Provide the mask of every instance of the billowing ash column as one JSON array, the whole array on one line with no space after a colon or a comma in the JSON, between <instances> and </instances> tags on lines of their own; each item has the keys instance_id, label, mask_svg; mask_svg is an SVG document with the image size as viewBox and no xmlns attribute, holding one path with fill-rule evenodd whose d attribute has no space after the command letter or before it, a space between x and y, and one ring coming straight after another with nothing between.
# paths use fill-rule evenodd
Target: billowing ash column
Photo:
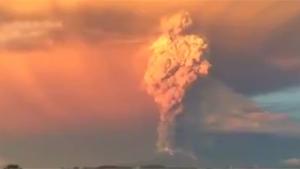
<instances>
[{"instance_id":1,"label":"billowing ash column","mask_svg":"<svg viewBox=\"0 0 300 169\"><path fill-rule=\"evenodd\" d=\"M152 44L151 49L152 54L149 60L147 69L144 76L144 82L147 92L154 97L155 102L159 105L160 111L160 120L158 130L158 136L157 147L160 152L166 152L170 154L174 153L175 149L173 141L175 120L178 114L182 113L182 101L188 88L199 78L207 76L209 69L211 65L205 57L207 50L207 43L199 36L187 33L187 28L193 23L188 12L180 12L170 17L162 19L161 27L162 29L162 35Z\"/></svg>"}]
</instances>

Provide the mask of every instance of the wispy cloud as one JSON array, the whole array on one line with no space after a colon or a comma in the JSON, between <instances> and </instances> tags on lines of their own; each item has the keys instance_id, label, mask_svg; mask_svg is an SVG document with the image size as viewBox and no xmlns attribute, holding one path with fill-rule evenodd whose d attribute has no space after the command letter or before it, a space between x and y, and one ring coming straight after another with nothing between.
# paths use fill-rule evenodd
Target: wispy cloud
<instances>
[{"instance_id":1,"label":"wispy cloud","mask_svg":"<svg viewBox=\"0 0 300 169\"><path fill-rule=\"evenodd\" d=\"M291 167L300 167L300 158L289 158L291 159L287 159L282 162L283 164Z\"/></svg>"},{"instance_id":2,"label":"wispy cloud","mask_svg":"<svg viewBox=\"0 0 300 169\"><path fill-rule=\"evenodd\" d=\"M8 21L0 23L0 48L11 48L15 49L30 48L38 46L38 47L46 45L51 45L55 39L55 33L61 32L63 28L63 24L61 21L41 20L25 20L27 21L19 20L21 21L15 20L17 21Z\"/></svg>"},{"instance_id":3,"label":"wispy cloud","mask_svg":"<svg viewBox=\"0 0 300 169\"><path fill-rule=\"evenodd\" d=\"M281 112L283 112L287 114L291 117L293 118L300 119L300 107L298 99L296 99L300 97L300 87L290 87L292 88L288 88L273 92L270 93L257 95L252 97L252 99L265 109L268 111Z\"/></svg>"}]
</instances>

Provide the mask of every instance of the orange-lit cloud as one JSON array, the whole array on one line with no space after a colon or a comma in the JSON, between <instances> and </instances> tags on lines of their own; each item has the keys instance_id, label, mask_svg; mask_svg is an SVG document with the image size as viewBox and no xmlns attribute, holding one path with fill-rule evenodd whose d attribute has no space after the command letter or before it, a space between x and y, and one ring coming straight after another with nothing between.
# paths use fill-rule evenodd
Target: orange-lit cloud
<instances>
[{"instance_id":1,"label":"orange-lit cloud","mask_svg":"<svg viewBox=\"0 0 300 169\"><path fill-rule=\"evenodd\" d=\"M8 1L2 0L0 2L2 2L0 6L2 9L8 12L23 15L40 14L53 12L53 10L57 9L66 10L78 7L78 6L84 2L84 0L45 0L41 1L37 0L12 0Z\"/></svg>"},{"instance_id":2,"label":"orange-lit cloud","mask_svg":"<svg viewBox=\"0 0 300 169\"><path fill-rule=\"evenodd\" d=\"M59 45L53 46L44 50L22 51L18 51L4 50L0 51L0 81L1 90L0 98L1 102L0 107L2 113L0 127L0 133L9 134L20 133L18 134L44 132L49 130L56 131L77 129L83 125L87 127L95 126L113 128L127 124L129 127L133 121L140 116L140 111L145 111L145 107L149 107L142 102L146 99L139 87L140 83L133 70L128 70L128 65L134 62L132 59L134 55L128 48L118 47L118 51L114 50L110 51L105 50L104 46L109 47L117 47L113 45L96 44L91 46L74 41Z\"/></svg>"},{"instance_id":3,"label":"orange-lit cloud","mask_svg":"<svg viewBox=\"0 0 300 169\"><path fill-rule=\"evenodd\" d=\"M28 21L12 21L8 22L0 23L0 48L24 49L37 46L39 47L52 45L54 42L54 38L56 37L52 36L56 33L57 34L63 30L63 23L59 21L53 21L47 20L41 21L32 20Z\"/></svg>"}]
</instances>

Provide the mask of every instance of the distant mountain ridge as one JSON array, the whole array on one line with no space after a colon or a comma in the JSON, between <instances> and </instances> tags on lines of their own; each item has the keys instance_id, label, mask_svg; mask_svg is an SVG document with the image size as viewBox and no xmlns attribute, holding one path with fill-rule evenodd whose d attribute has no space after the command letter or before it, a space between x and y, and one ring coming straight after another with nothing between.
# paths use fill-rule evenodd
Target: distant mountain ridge
<instances>
[{"instance_id":1,"label":"distant mountain ridge","mask_svg":"<svg viewBox=\"0 0 300 169\"><path fill-rule=\"evenodd\" d=\"M156 165L160 166L177 167L199 167L201 162L199 160L192 157L188 155L186 155L182 153L178 153L174 155L162 154L157 155L156 157L151 160L137 163L138 166L147 166Z\"/></svg>"}]
</instances>

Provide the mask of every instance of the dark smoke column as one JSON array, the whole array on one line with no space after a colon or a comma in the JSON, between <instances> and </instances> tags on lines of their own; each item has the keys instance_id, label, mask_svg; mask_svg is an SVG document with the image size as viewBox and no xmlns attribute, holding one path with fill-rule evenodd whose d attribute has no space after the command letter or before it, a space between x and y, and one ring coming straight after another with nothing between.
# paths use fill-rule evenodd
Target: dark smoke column
<instances>
[{"instance_id":1,"label":"dark smoke column","mask_svg":"<svg viewBox=\"0 0 300 169\"><path fill-rule=\"evenodd\" d=\"M175 151L174 143L173 143L175 119L178 114L182 113L182 100L187 90L193 83L197 79L201 77L207 76L211 64L204 58L207 50L207 43L199 36L186 33L186 29L193 23L188 12L180 12L170 17L164 18L161 23L162 35L152 44L151 49L152 54L149 60L147 69L144 76L144 82L147 93L154 97L155 102L159 105L160 111L160 120L158 128L158 136L157 147L160 152L166 152L173 155Z\"/></svg>"}]
</instances>

